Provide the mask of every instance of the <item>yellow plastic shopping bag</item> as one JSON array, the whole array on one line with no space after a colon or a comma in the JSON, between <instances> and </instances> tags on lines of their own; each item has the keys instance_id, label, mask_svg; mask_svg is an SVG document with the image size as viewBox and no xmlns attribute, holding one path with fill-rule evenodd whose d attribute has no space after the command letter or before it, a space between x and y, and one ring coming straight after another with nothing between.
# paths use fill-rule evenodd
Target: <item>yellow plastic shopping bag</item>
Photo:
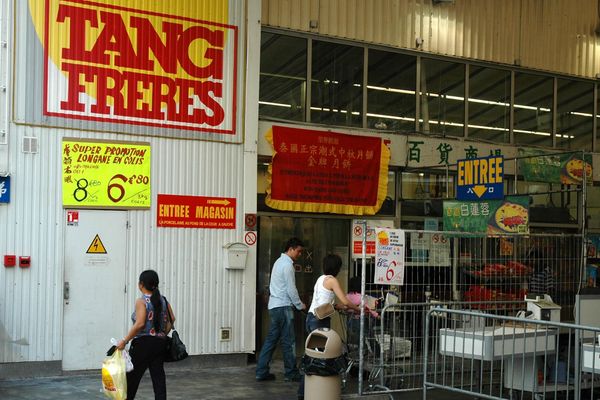
<instances>
[{"instance_id":1,"label":"yellow plastic shopping bag","mask_svg":"<svg viewBox=\"0 0 600 400\"><path fill-rule=\"evenodd\" d=\"M105 358L102 365L102 377L103 391L108 398L118 400L125 400L127 396L126 362L121 351L117 349L111 356Z\"/></svg>"}]
</instances>

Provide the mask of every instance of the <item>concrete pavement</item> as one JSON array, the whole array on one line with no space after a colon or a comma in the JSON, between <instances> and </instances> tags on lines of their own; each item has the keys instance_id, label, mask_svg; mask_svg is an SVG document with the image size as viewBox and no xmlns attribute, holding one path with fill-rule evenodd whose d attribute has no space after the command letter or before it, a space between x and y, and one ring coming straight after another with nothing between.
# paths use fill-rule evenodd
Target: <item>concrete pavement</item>
<instances>
[{"instance_id":1,"label":"concrete pavement","mask_svg":"<svg viewBox=\"0 0 600 400\"><path fill-rule=\"evenodd\" d=\"M176 363L166 365L168 396L170 400L183 400L202 399L209 400L242 399L279 400L295 400L298 383L294 382L284 382L282 361L274 361L271 370L277 377L276 381L262 382L255 382L255 364L239 367L213 368L179 368ZM0 381L0 400L43 400L74 399L81 400L106 399L101 390L100 370L77 375L67 375L52 377ZM140 385L140 389L136 398L142 400L154 398L149 374L146 373ZM390 396L368 396L373 400L390 399ZM413 398L418 400L417 394L413 397L403 394L401 399ZM401 398L397 394L396 399Z\"/></svg>"}]
</instances>

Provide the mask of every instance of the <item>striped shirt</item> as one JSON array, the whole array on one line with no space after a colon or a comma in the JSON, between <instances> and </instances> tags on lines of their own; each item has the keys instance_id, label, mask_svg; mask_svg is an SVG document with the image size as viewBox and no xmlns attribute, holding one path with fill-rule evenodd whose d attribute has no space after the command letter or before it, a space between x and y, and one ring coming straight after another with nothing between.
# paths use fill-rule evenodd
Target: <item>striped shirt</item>
<instances>
[{"instance_id":1,"label":"striped shirt","mask_svg":"<svg viewBox=\"0 0 600 400\"><path fill-rule=\"evenodd\" d=\"M554 290L555 282L553 273L549 266L545 266L544 268L538 271L534 272L530 279L529 286L529 293L534 294L550 294L550 292Z\"/></svg>"}]
</instances>

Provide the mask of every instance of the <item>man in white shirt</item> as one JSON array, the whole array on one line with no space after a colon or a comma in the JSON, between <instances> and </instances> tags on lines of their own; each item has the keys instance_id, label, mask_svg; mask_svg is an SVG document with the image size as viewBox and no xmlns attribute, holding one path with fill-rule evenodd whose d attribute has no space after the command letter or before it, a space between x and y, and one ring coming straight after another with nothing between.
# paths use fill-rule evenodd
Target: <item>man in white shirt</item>
<instances>
[{"instance_id":1,"label":"man in white shirt","mask_svg":"<svg viewBox=\"0 0 600 400\"><path fill-rule=\"evenodd\" d=\"M270 325L268 333L258 358L256 372L256 381L275 380L275 375L269 372L269 368L273 353L279 340L281 340L284 363L285 381L299 381L300 375L296 363L294 324L294 308L301 310L307 309L305 304L300 300L295 282L295 273L293 262L301 255L304 245L300 239L291 237L286 244L283 252L273 266L269 288L270 294L268 306L270 321Z\"/></svg>"}]
</instances>

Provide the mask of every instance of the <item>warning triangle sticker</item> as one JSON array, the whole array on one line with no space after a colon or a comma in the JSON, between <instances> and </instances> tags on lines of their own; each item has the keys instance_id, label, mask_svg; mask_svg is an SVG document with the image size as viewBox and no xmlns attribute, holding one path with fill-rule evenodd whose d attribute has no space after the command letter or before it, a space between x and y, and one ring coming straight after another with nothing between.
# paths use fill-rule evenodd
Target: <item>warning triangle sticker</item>
<instances>
[{"instance_id":1,"label":"warning triangle sticker","mask_svg":"<svg viewBox=\"0 0 600 400\"><path fill-rule=\"evenodd\" d=\"M88 248L86 252L88 254L93 254L98 253L103 254L107 254L106 248L104 246L98 234L97 233L92 242Z\"/></svg>"}]
</instances>

